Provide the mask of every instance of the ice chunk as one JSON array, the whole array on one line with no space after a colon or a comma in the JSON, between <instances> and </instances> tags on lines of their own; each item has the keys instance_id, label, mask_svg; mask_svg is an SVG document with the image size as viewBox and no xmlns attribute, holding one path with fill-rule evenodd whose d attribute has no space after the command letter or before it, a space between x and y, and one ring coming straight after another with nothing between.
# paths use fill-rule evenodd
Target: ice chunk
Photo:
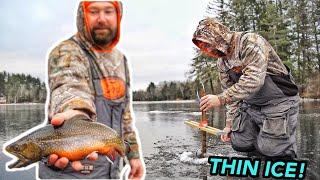
<instances>
[{"instance_id":1,"label":"ice chunk","mask_svg":"<svg viewBox=\"0 0 320 180\"><path fill-rule=\"evenodd\" d=\"M207 164L208 162L208 158L198 158L191 152L183 152L180 156L180 161L184 163L193 164L199 165L203 164Z\"/></svg>"}]
</instances>

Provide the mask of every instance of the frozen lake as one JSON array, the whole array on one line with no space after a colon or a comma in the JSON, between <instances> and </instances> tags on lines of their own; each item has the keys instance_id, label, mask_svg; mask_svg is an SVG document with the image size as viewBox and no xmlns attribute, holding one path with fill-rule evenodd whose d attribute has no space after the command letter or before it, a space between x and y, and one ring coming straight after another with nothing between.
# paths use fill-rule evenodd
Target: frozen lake
<instances>
[{"instance_id":1,"label":"frozen lake","mask_svg":"<svg viewBox=\"0 0 320 180\"><path fill-rule=\"evenodd\" d=\"M200 149L200 133L196 130L184 124L184 121L191 119L198 120L200 116L198 105L194 102L190 101L186 102L183 101L179 103L175 102L154 102L134 103L134 109L136 124L141 138L143 154L147 169L147 174L146 179L150 179L167 178L171 179L180 178L213 179L225 179L225 177L217 177L208 175L210 166L206 163L207 159L195 159L194 154ZM297 131L298 153L299 158L306 159L309 161L308 170L306 179L320 179L320 101L306 101L300 104L300 109L299 122ZM0 142L1 144L10 139L36 125L41 124L44 119L44 105L0 105ZM244 155L233 151L230 144L221 143L220 138L214 137L208 137L208 153L213 155L234 156L240 156ZM0 155L0 179L19 179L23 176L25 180L34 179L34 168L27 171L13 172L5 172L5 163L10 159L2 153ZM224 128L224 109L215 109L212 113L214 127Z\"/></svg>"}]
</instances>

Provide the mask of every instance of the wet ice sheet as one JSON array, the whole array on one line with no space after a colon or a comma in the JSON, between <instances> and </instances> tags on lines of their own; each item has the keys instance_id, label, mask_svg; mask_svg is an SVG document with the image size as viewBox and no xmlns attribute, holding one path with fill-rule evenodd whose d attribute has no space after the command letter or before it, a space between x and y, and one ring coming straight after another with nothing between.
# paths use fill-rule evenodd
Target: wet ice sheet
<instances>
[{"instance_id":1,"label":"wet ice sheet","mask_svg":"<svg viewBox=\"0 0 320 180\"><path fill-rule=\"evenodd\" d=\"M201 112L195 112L179 111L173 111L167 110L169 111L165 111L153 110L155 111L150 111L147 113L152 114L177 114L175 113L179 114L179 113L181 114L195 116L201 116Z\"/></svg>"},{"instance_id":2,"label":"wet ice sheet","mask_svg":"<svg viewBox=\"0 0 320 180\"><path fill-rule=\"evenodd\" d=\"M150 114L171 114L178 113L182 113L185 111L160 111L157 110L153 111L149 111Z\"/></svg>"},{"instance_id":3,"label":"wet ice sheet","mask_svg":"<svg viewBox=\"0 0 320 180\"><path fill-rule=\"evenodd\" d=\"M191 139L189 139L173 136L166 136L161 140L157 141L154 146L155 150L154 153L144 157L145 163L146 163L147 173L146 179L156 179L165 177L170 179L175 178L184 177L188 179L193 178L201 178L210 177L209 173L210 167L207 157L211 155L222 156L243 156L234 151L233 151L230 144L223 144L216 140L217 139L208 138L208 141L211 146L208 147L208 152L206 158L198 158L197 155L200 151L199 149L201 145ZM219 177L215 177L215 179L223 179L225 178Z\"/></svg>"},{"instance_id":4,"label":"wet ice sheet","mask_svg":"<svg viewBox=\"0 0 320 180\"><path fill-rule=\"evenodd\" d=\"M135 106L136 119L138 129L141 136L143 153L147 169L147 179L156 179L161 178L174 179L178 178L215 179L219 179L220 177L213 177L209 175L210 163L198 164L195 163L194 153L198 151L201 147L201 133L198 131L184 124L184 120L199 120L201 115L198 104L182 104L176 104L147 104ZM320 147L320 128L318 119L320 112L320 103L315 103L309 104L303 103L300 108L299 123L297 130L297 140L299 157L308 159L310 163L311 174L308 170L308 175L313 177L308 177L305 179L317 179L317 174L320 169L318 165L320 161L319 151ZM245 155L234 151L229 143L221 143L220 138L214 138L210 137L208 140L208 152L210 155L230 157L246 157ZM213 116L215 120L213 126L218 128L223 129L225 122L224 111L222 108L213 110ZM168 113L149 113L151 111L159 111ZM181 161L181 154L186 156ZM184 153L191 151L192 155ZM169 113L170 112L184 111L177 113Z\"/></svg>"},{"instance_id":5,"label":"wet ice sheet","mask_svg":"<svg viewBox=\"0 0 320 180\"><path fill-rule=\"evenodd\" d=\"M184 152L196 153L201 148L201 134L196 130L184 124L185 120L193 119L196 120L200 118L199 105L195 103L154 103L148 104L147 102L143 104L135 104L134 107L136 126L139 132L145 163L146 163L147 173L146 179L206 179L227 179L224 177L209 176L210 164L201 164L185 163L179 160ZM301 104L300 110L299 121L297 129L297 140L299 157L306 158L309 162L308 168L312 169L307 174L312 177L305 179L319 179L320 169L319 165L320 159L320 123L319 119L320 109L320 102L308 103ZM11 138L24 131L42 122L44 109L36 106L0 106L0 141L4 141ZM243 155L233 151L230 144L221 142L218 138L208 138L208 151L209 155L232 157ZM32 174L12 173L6 173L3 164L9 160L4 155L0 155L0 159L2 163L0 174L0 179L18 179L15 177L22 177L25 179L34 179L33 169L27 172ZM223 129L225 116L223 109L214 109L214 127ZM167 112L165 113L148 113L151 111ZM171 111L179 113L166 113Z\"/></svg>"}]
</instances>

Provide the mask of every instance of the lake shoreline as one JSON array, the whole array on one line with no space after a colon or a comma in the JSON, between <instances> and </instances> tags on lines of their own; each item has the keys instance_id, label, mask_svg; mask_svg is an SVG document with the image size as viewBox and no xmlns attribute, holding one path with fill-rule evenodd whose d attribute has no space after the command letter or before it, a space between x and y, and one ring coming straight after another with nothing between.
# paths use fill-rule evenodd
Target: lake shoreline
<instances>
[{"instance_id":1,"label":"lake shoreline","mask_svg":"<svg viewBox=\"0 0 320 180\"><path fill-rule=\"evenodd\" d=\"M0 106L7 106L20 105L39 105L43 104L43 105L46 103L6 103L4 104L0 104Z\"/></svg>"},{"instance_id":2,"label":"lake shoreline","mask_svg":"<svg viewBox=\"0 0 320 180\"><path fill-rule=\"evenodd\" d=\"M195 99L193 100L173 100L157 101L133 101L133 104L156 104L160 103L158 104L163 103L191 103L198 102ZM301 103L302 102L305 102L320 101L320 99L308 98L300 98Z\"/></svg>"},{"instance_id":3,"label":"lake shoreline","mask_svg":"<svg viewBox=\"0 0 320 180\"><path fill-rule=\"evenodd\" d=\"M161 104L168 103L172 104L177 103L193 103L197 101L195 100L167 100L163 101L133 101L133 104Z\"/></svg>"},{"instance_id":4,"label":"lake shoreline","mask_svg":"<svg viewBox=\"0 0 320 180\"><path fill-rule=\"evenodd\" d=\"M166 100L162 101L133 101L133 104L155 104L172 103L191 103L198 102L195 100ZM4 104L0 104L0 106L11 105L37 105L46 104L44 103L6 103ZM301 103L302 102L305 102L320 101L320 97L319 99L317 98L318 99L310 98L300 98Z\"/></svg>"}]
</instances>

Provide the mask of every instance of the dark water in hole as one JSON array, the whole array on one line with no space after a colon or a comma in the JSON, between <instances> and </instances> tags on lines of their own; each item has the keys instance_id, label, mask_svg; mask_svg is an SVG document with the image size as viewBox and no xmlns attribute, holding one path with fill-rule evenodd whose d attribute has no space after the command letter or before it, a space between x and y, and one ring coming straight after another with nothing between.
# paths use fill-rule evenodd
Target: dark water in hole
<instances>
[{"instance_id":1,"label":"dark water in hole","mask_svg":"<svg viewBox=\"0 0 320 180\"><path fill-rule=\"evenodd\" d=\"M227 179L224 177L208 176L210 166L207 164L202 165L197 163L204 160L194 158L188 161L182 154L194 154L199 151L201 138L199 132L184 124L184 121L190 119L198 120L201 114L198 111L198 104L191 102L181 102L179 103L135 103L134 108L136 123L140 135L145 163L146 163L147 173L146 179L157 179L161 178L172 179L182 178L211 179ZM312 101L300 103L300 109L299 122L297 130L297 138L299 158L309 160L307 179L320 179L320 101ZM44 119L44 105L0 105L0 142L1 144L10 139L36 125L41 124ZM35 179L34 168L26 171L12 172L6 172L5 167L5 163L10 159L1 152L0 157L0 180L17 179ZM222 143L219 138L210 136L208 139L208 153L213 155L230 156L243 156L232 150L230 144ZM213 126L223 129L224 125L224 109L215 109L212 114L213 120Z\"/></svg>"}]
</instances>

